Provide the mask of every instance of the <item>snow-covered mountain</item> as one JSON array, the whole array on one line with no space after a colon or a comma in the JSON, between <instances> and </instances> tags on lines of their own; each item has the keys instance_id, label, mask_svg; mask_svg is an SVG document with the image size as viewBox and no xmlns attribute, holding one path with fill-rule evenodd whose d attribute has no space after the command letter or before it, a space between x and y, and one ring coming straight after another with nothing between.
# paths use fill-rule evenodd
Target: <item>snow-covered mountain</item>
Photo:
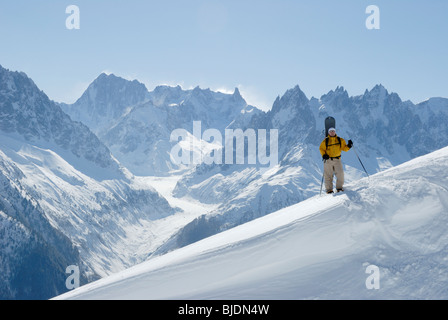
<instances>
[{"instance_id":1,"label":"snow-covered mountain","mask_svg":"<svg viewBox=\"0 0 448 320\"><path fill-rule=\"evenodd\" d=\"M233 94L226 94L197 87L191 90L184 90L180 87L158 86L152 92L148 92L143 84L136 81L130 81L111 75L102 74L92 83L80 99L72 105L62 105L62 107L72 118L85 124L105 143L119 161L135 175L166 175L178 170L182 170L189 166L174 163L170 154L173 147L177 142L170 141L171 132L177 129L184 129L193 135L193 121L200 121L202 128L200 134L208 128L212 128L222 131L233 123L247 124L254 115L262 112L251 105L247 105L237 88ZM185 148L186 152L202 153L202 150Z\"/></svg>"},{"instance_id":2,"label":"snow-covered mountain","mask_svg":"<svg viewBox=\"0 0 448 320\"><path fill-rule=\"evenodd\" d=\"M148 229L170 223L167 219L177 212L153 187L136 182L135 177L114 158L107 147L82 123L73 121L32 82L24 73L12 72L0 67L0 177L1 181L0 208L0 243L2 278L0 295L3 299L26 298L48 298L65 291L66 268L70 265L76 265L80 267L84 281L95 279L123 269L143 260L156 247L159 240Z\"/></svg>"},{"instance_id":3,"label":"snow-covered mountain","mask_svg":"<svg viewBox=\"0 0 448 320\"><path fill-rule=\"evenodd\" d=\"M65 113L41 91L37 87L24 73L8 71L0 66L0 94L1 100L0 131L10 135L16 135L28 142L38 146L51 143L65 151L69 154L88 161L118 176L123 174L118 162L112 156L110 152L98 138L82 123L72 121L69 116Z\"/></svg>"},{"instance_id":4,"label":"snow-covered mountain","mask_svg":"<svg viewBox=\"0 0 448 320\"><path fill-rule=\"evenodd\" d=\"M180 247L306 199L319 192L322 175L322 162L318 148L323 138L324 119L330 115L336 117L338 134L346 139L352 139L355 144L354 150L343 154L347 183L365 176L358 155L370 174L381 171L427 153L448 145L448 99L437 98L415 105L408 101L403 102L396 93L389 93L382 85L378 85L360 96L351 97L341 86L318 99L314 98L308 99L298 86L286 91L284 95L276 100L271 111L254 116L247 127L251 128L279 129L279 164L270 170L264 171L248 166L217 166L201 165L180 179L173 193L178 196L189 195L200 201L219 204L217 210L194 220L161 248L158 252L165 252Z\"/></svg>"},{"instance_id":5,"label":"snow-covered mountain","mask_svg":"<svg viewBox=\"0 0 448 320\"><path fill-rule=\"evenodd\" d=\"M448 147L439 150L350 184L347 192L335 195L317 195L299 203L161 256L156 256L137 266L64 294L54 299L157 299L192 300L219 299L229 300L364 299L439 299L444 300L448 298L448 237L446 231L448 220L448 184L447 167Z\"/></svg>"},{"instance_id":6,"label":"snow-covered mountain","mask_svg":"<svg viewBox=\"0 0 448 320\"><path fill-rule=\"evenodd\" d=\"M159 86L150 92L139 81L130 81L111 75L101 74L74 105L55 104L23 73L9 71L0 67L0 227L0 265L7 271L2 275L1 298L49 296L62 293L67 264L73 264L81 266L83 283L114 273L146 260L180 248L288 207L284 212L290 212L296 204L319 194L322 175L322 160L317 148L323 138L323 123L327 115L336 117L338 135L354 141L356 154L352 151L343 154L347 183L352 185L346 195L358 207L366 208L364 201L370 191L377 192L359 179L365 176L356 155L360 156L370 175L387 169L448 145L448 99L432 98L417 105L402 100L379 85L359 96L351 97L341 86L319 98L308 98L298 85L277 98L269 112L263 112L245 102L238 89L229 94L198 88L184 90L180 87ZM171 152L175 143L169 138L175 129L184 130L193 143L186 141L181 146L182 152L188 152L193 159L218 151L221 146L203 136L208 128L224 134L226 129L239 130L266 130L272 138L274 130L278 130L278 159L271 165L251 164L247 161L248 147L244 148L246 158L243 164L209 164L189 165L174 163ZM32 281L16 282L24 276L22 270L32 270L28 260L37 255L55 276L50 278L33 273ZM393 205L405 199L393 189ZM194 123L200 123L200 131L195 133ZM381 190L376 201L383 198L386 193ZM38 291L44 284L48 291ZM302 206L297 211L308 210ZM33 248L28 253L23 248Z\"/></svg>"},{"instance_id":7,"label":"snow-covered mountain","mask_svg":"<svg viewBox=\"0 0 448 320\"><path fill-rule=\"evenodd\" d=\"M129 81L111 74L102 73L99 77L92 82L84 93L75 103L70 105L62 104L61 106L66 113L68 113L73 120L81 122L89 127L97 136L101 137L123 114L127 112L127 108L145 101L148 97L148 92L145 85L136 80Z\"/></svg>"},{"instance_id":8,"label":"snow-covered mountain","mask_svg":"<svg viewBox=\"0 0 448 320\"><path fill-rule=\"evenodd\" d=\"M192 137L193 133L193 121L201 121L203 127L219 128L223 130L232 121L235 111L238 112L247 107L243 99L234 101L234 97L240 97L238 93L233 96L197 88L179 93L179 87L173 88L167 87L163 88L158 87L151 94L151 100L136 106L123 116L102 138L116 157L137 175L166 175L175 171L184 169L188 166L172 162L171 150L177 142L170 141L171 133L177 129L185 129ZM201 153L200 149L185 148L185 152ZM163 99L167 91L173 91L168 100ZM229 116L226 111L232 111Z\"/></svg>"},{"instance_id":9,"label":"snow-covered mountain","mask_svg":"<svg viewBox=\"0 0 448 320\"><path fill-rule=\"evenodd\" d=\"M370 174L386 169L447 145L448 99L434 98L417 105L401 100L397 93L389 93L381 84L359 96L351 97L343 87L339 87L318 99L313 97L309 99L299 86L287 90L283 96L277 98L269 112L264 112L247 105L237 89L232 96L204 89L184 90L180 87L159 86L141 98L146 101L135 104L120 99L116 104L123 113L117 120L111 118L109 129L99 136L116 157L137 175L166 175L181 169L191 169L182 175L173 193L177 198L192 197L199 202L219 206L216 210L194 220L169 241L159 248L157 252L164 252L182 246L301 201L319 192L322 173L322 164L318 147L323 138L323 120L329 115L336 117L339 136L355 141L355 150L343 155L347 182L366 176L358 160L359 155ZM209 128L215 128L224 135L225 129L278 130L278 164L262 170L256 165L201 164L195 167L182 167L174 163L170 152L174 144L169 140L171 132L179 127L193 133L193 121L201 121L202 133ZM95 82L96 87L107 86L107 77L101 75ZM182 149L195 154L203 153L204 149L191 149ZM67 111L71 113L80 105L72 105ZM92 101L87 109L94 109L96 102ZM208 151L214 148L202 140ZM88 91L83 96L93 96ZM120 80L128 86L132 83ZM93 130L98 132L93 122Z\"/></svg>"},{"instance_id":10,"label":"snow-covered mountain","mask_svg":"<svg viewBox=\"0 0 448 320\"><path fill-rule=\"evenodd\" d=\"M66 291L65 284L65 268L70 265L83 265L79 253L73 246L69 238L51 225L48 220L43 209L27 188L21 181L24 177L23 173L15 164L5 160L5 154L0 150L0 271L0 299L7 299L19 298L24 299L40 299L53 296ZM84 273L81 279L82 283L86 283Z\"/></svg>"}]
</instances>

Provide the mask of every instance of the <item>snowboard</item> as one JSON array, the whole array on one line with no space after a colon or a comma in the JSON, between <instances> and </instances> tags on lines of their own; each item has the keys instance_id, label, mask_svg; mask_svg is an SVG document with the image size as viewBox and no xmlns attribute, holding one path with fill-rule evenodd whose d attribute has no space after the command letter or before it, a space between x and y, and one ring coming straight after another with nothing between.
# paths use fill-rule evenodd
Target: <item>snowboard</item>
<instances>
[{"instance_id":1,"label":"snowboard","mask_svg":"<svg viewBox=\"0 0 448 320\"><path fill-rule=\"evenodd\" d=\"M335 118L334 118L330 116L325 119L325 135L327 138L328 134L328 130L331 128L335 128L336 130L336 123Z\"/></svg>"}]
</instances>

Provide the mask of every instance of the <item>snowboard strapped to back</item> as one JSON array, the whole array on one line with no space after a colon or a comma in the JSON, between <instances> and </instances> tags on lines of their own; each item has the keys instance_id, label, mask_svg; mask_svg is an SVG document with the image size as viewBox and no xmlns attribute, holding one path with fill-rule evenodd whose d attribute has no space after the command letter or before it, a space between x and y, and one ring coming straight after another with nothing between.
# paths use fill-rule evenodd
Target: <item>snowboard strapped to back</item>
<instances>
[{"instance_id":1,"label":"snowboard strapped to back","mask_svg":"<svg viewBox=\"0 0 448 320\"><path fill-rule=\"evenodd\" d=\"M328 135L328 130L331 128L336 128L336 122L334 117L328 116L325 120L325 137L329 136Z\"/></svg>"},{"instance_id":2,"label":"snowboard strapped to back","mask_svg":"<svg viewBox=\"0 0 448 320\"><path fill-rule=\"evenodd\" d=\"M330 128L335 128L336 130L336 122L334 117L328 116L325 120L325 128L324 135L326 139L326 145L327 149L328 147L329 136L328 138L329 133L328 132ZM324 180L324 175L322 175L322 179L320 191L320 194L322 194L322 188ZM340 144L340 139L339 142Z\"/></svg>"},{"instance_id":3,"label":"snowboard strapped to back","mask_svg":"<svg viewBox=\"0 0 448 320\"><path fill-rule=\"evenodd\" d=\"M326 143L326 147L328 147L328 140L329 142L328 134L329 134L328 132L330 128L335 128L336 130L336 122L334 117L328 116L325 120L325 131ZM342 146L340 137L338 137L338 144Z\"/></svg>"},{"instance_id":4,"label":"snowboard strapped to back","mask_svg":"<svg viewBox=\"0 0 448 320\"><path fill-rule=\"evenodd\" d=\"M335 128L336 130L336 122L334 117L328 116L325 120L325 135L326 139L325 140L326 144L326 148L328 148L329 144L329 139L328 132L330 128ZM338 141L337 145L338 143L342 148L341 139L339 136L337 137Z\"/></svg>"}]
</instances>

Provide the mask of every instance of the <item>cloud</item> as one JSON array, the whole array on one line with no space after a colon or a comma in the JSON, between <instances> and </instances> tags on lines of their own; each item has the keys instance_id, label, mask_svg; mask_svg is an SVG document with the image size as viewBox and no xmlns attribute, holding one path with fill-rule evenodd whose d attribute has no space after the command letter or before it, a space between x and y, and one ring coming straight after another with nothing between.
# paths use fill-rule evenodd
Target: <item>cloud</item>
<instances>
[{"instance_id":1,"label":"cloud","mask_svg":"<svg viewBox=\"0 0 448 320\"><path fill-rule=\"evenodd\" d=\"M103 73L109 76L109 75L113 74L113 72L107 69L102 71L101 70L101 75Z\"/></svg>"},{"instance_id":2,"label":"cloud","mask_svg":"<svg viewBox=\"0 0 448 320\"><path fill-rule=\"evenodd\" d=\"M253 86L241 85L241 83L238 87L238 88L242 96L246 101L248 104L256 107L264 111L268 111L272 108L273 100L272 101L264 94L260 88Z\"/></svg>"},{"instance_id":3,"label":"cloud","mask_svg":"<svg viewBox=\"0 0 448 320\"><path fill-rule=\"evenodd\" d=\"M230 89L225 87L219 87L215 89L210 89L217 92L220 92L226 94L232 94L234 93L234 89Z\"/></svg>"}]
</instances>

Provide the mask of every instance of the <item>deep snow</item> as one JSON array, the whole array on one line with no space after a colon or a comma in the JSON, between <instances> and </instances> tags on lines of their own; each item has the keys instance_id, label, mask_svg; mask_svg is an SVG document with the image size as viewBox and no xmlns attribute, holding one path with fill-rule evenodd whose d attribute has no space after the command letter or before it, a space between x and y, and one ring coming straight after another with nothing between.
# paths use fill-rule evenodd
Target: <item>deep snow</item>
<instances>
[{"instance_id":1,"label":"deep snow","mask_svg":"<svg viewBox=\"0 0 448 320\"><path fill-rule=\"evenodd\" d=\"M161 256L153 257L147 261L131 268L89 284L57 297L55 299L298 299L448 299L448 234L446 230L448 219L448 186L447 165L448 147L347 185L345 193L334 195L317 195L304 201ZM368 289L366 285L372 275L366 272L371 265L379 268L379 289Z\"/></svg>"}]
</instances>

